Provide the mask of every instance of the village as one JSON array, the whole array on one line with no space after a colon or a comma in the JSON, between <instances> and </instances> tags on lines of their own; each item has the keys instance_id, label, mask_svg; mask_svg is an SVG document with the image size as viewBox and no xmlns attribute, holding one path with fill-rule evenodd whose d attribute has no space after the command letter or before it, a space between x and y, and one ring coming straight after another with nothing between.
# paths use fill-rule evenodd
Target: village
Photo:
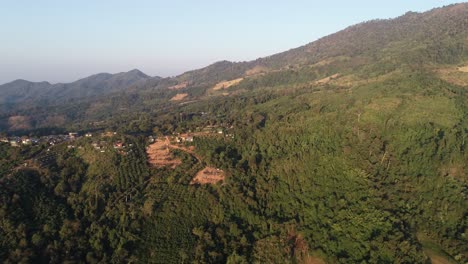
<instances>
[{"instance_id":1,"label":"village","mask_svg":"<svg viewBox=\"0 0 468 264\"><path fill-rule=\"evenodd\" d=\"M39 137L34 137L24 136L20 137L16 136L8 137L1 137L0 142L6 143L13 147L17 147L30 145L34 145L47 144L51 146L66 142L72 141L78 138L78 133L71 132L71 133L64 135L50 135ZM85 134L88 136L91 134Z\"/></svg>"},{"instance_id":2,"label":"village","mask_svg":"<svg viewBox=\"0 0 468 264\"><path fill-rule=\"evenodd\" d=\"M161 136L151 135L147 136L147 141L146 154L149 165L154 168L162 168L166 167L174 170L178 165L182 164L182 160L174 155L172 150L179 150L191 155L201 162L202 158L196 152L193 143L196 138L201 137L223 137L227 139L234 139L234 133L227 133L234 127L210 126L206 126L198 129L198 132L176 133ZM36 137L22 136L0 137L0 141L13 147L20 147L46 145L48 151L53 147L59 145L66 144L68 149L83 149L83 145L75 143L80 139L85 138L90 139L89 143L94 150L103 153L110 151L117 151L120 155L125 155L132 151L133 144L123 142L118 136L118 132L109 131L98 133L83 133L71 132L67 134ZM225 173L221 169L207 166L196 174L190 184L213 184L224 181Z\"/></svg>"}]
</instances>

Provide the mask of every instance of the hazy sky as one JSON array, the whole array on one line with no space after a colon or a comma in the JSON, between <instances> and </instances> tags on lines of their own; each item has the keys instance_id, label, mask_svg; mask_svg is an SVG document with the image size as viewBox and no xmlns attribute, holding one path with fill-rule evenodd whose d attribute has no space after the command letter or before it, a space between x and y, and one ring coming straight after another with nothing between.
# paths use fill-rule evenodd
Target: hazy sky
<instances>
[{"instance_id":1,"label":"hazy sky","mask_svg":"<svg viewBox=\"0 0 468 264\"><path fill-rule=\"evenodd\" d=\"M359 22L377 18L392 18L403 14L408 11L423 11L461 1L427 0L410 1L406 0L379 1L363 0L344 1L330 0L325 1L301 0L195 0L162 0L82 0L78 1L50 0L0 0L0 84L20 78L35 81L68 82L99 72L120 72L137 68L150 75L169 76L176 75L188 70L205 66L219 60L241 61L254 59L300 46Z\"/></svg>"}]
</instances>

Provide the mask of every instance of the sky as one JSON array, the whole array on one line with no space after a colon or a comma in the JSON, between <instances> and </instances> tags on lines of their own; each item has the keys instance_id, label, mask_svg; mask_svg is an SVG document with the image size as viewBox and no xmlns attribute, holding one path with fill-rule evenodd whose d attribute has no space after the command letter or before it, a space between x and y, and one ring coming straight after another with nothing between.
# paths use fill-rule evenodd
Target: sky
<instances>
[{"instance_id":1,"label":"sky","mask_svg":"<svg viewBox=\"0 0 468 264\"><path fill-rule=\"evenodd\" d=\"M100 72L117 73L137 68L151 76L174 76L189 70L200 68L220 60L245 61L270 55L303 45L357 23L374 19L394 18L410 11L421 12L461 1L428 0L420 1L397 0L387 1L356 0L352 1L278 0L185 0L86 0L74 1L52 0L0 0L0 84L19 79L34 81L69 82Z\"/></svg>"}]
</instances>

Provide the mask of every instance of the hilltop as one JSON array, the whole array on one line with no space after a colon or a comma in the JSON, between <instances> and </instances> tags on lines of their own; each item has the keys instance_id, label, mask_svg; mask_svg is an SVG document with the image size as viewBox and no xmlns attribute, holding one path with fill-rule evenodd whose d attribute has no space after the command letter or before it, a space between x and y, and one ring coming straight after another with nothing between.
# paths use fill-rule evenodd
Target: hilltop
<instances>
[{"instance_id":1,"label":"hilltop","mask_svg":"<svg viewBox=\"0 0 468 264\"><path fill-rule=\"evenodd\" d=\"M14 105L29 102L41 101L56 102L73 98L93 97L121 91L143 82L151 77L136 69L127 72L123 72L115 74L103 73L96 74L76 81L71 83L65 83L51 84L48 82L32 82L24 80L16 80L12 82L0 85L0 104ZM160 77L154 77L156 80Z\"/></svg>"}]
</instances>

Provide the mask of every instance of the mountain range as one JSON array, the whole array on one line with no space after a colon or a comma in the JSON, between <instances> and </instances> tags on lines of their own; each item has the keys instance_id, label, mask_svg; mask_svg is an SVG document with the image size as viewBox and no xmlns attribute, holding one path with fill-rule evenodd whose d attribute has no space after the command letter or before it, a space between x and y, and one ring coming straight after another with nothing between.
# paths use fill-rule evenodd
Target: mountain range
<instances>
[{"instance_id":1,"label":"mountain range","mask_svg":"<svg viewBox=\"0 0 468 264\"><path fill-rule=\"evenodd\" d=\"M168 78L158 87L165 88L179 84L180 89L208 85L213 85L220 82L261 75L272 74L288 70L302 70L308 66L320 66L324 69L332 67L340 67L349 71L376 74L393 71L402 65L425 65L429 67L434 64L445 64L455 63L467 55L466 41L468 22L466 18L467 14L467 4L463 3L435 9L424 13L409 12L402 16L394 19L374 20L358 24L298 48L249 62L238 62L220 61L202 69L187 72L174 78ZM115 74L100 73L68 84L51 84L47 82L30 82L23 80L17 80L0 86L0 104L8 103L9 105L26 101L49 100L90 97L94 97L127 90L131 88L145 87L149 86L155 87L162 78L158 77L150 77L138 70L134 70L127 72Z\"/></svg>"},{"instance_id":2,"label":"mountain range","mask_svg":"<svg viewBox=\"0 0 468 264\"><path fill-rule=\"evenodd\" d=\"M48 82L32 82L20 79L6 84L0 85L0 90L2 93L0 97L0 104L5 103L12 104L21 103L27 101L33 101L44 100L53 101L73 98L92 97L120 91L127 89L132 86L140 84L151 78L151 77L136 69L130 71L115 74L103 73L96 74L76 81L71 83L65 83L51 84ZM153 77L154 80L160 77Z\"/></svg>"}]
</instances>

